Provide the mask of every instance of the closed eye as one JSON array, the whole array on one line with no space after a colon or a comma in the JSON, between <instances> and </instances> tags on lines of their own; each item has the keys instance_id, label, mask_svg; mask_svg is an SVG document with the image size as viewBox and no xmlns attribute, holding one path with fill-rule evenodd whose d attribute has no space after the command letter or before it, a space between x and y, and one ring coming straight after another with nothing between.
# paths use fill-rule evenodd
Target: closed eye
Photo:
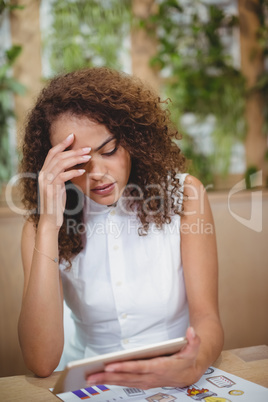
<instances>
[{"instance_id":1,"label":"closed eye","mask_svg":"<svg viewBox=\"0 0 268 402\"><path fill-rule=\"evenodd\" d=\"M116 146L112 151L104 153L102 153L102 156L111 156L112 155L117 151L118 147Z\"/></svg>"}]
</instances>

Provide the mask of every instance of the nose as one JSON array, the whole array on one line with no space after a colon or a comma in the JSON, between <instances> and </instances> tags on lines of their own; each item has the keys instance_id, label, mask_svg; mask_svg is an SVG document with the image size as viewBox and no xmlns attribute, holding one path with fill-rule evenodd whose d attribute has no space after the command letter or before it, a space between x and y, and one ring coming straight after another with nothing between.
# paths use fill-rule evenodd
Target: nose
<instances>
[{"instance_id":1,"label":"nose","mask_svg":"<svg viewBox=\"0 0 268 402\"><path fill-rule=\"evenodd\" d=\"M90 179L91 179L95 181L100 181L104 176L108 174L108 169L105 162L101 157L97 156L92 156L92 157L88 166L87 172L90 174Z\"/></svg>"}]
</instances>

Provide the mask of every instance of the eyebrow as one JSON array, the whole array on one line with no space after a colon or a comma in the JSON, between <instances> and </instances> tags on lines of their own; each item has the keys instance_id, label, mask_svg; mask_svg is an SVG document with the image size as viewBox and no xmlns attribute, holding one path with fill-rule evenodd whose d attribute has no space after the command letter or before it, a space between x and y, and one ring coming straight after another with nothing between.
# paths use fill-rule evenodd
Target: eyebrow
<instances>
[{"instance_id":1,"label":"eyebrow","mask_svg":"<svg viewBox=\"0 0 268 402\"><path fill-rule=\"evenodd\" d=\"M106 140L99 146L95 149L94 148L93 152L97 152L98 151L102 148L108 143L115 139L115 137L110 137Z\"/></svg>"}]
</instances>

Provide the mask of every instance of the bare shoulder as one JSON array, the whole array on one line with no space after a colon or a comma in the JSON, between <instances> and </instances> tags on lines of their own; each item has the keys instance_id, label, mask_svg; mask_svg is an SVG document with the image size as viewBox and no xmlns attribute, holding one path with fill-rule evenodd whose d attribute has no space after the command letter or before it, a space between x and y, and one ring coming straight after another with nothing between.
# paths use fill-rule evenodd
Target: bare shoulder
<instances>
[{"instance_id":1,"label":"bare shoulder","mask_svg":"<svg viewBox=\"0 0 268 402\"><path fill-rule=\"evenodd\" d=\"M188 184L192 184L197 186L202 185L201 181L197 178L196 177L189 174L187 174L187 176L185 178L185 183Z\"/></svg>"},{"instance_id":2,"label":"bare shoulder","mask_svg":"<svg viewBox=\"0 0 268 402\"><path fill-rule=\"evenodd\" d=\"M203 185L200 180L195 177L191 175L187 175L185 178L184 187L184 193L189 196L194 195L198 192L203 191L205 191L205 189Z\"/></svg>"},{"instance_id":3,"label":"bare shoulder","mask_svg":"<svg viewBox=\"0 0 268 402\"><path fill-rule=\"evenodd\" d=\"M191 175L187 175L185 179L184 188L184 215L195 214L203 214L210 211L209 203L206 190L204 186L199 179Z\"/></svg>"}]
</instances>

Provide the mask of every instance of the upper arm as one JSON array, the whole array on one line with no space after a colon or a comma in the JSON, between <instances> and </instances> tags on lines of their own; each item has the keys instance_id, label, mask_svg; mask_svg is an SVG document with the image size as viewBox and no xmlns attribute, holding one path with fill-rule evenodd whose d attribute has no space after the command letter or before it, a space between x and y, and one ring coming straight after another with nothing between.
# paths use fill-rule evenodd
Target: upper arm
<instances>
[{"instance_id":1,"label":"upper arm","mask_svg":"<svg viewBox=\"0 0 268 402\"><path fill-rule=\"evenodd\" d=\"M184 202L184 213L181 219L181 244L182 262L184 271L185 283L191 319L197 319L202 316L207 315L213 315L218 318L218 268L215 229L211 210L205 189L199 180L191 176L187 176L185 180L184 193L185 197Z\"/></svg>"}]
</instances>

